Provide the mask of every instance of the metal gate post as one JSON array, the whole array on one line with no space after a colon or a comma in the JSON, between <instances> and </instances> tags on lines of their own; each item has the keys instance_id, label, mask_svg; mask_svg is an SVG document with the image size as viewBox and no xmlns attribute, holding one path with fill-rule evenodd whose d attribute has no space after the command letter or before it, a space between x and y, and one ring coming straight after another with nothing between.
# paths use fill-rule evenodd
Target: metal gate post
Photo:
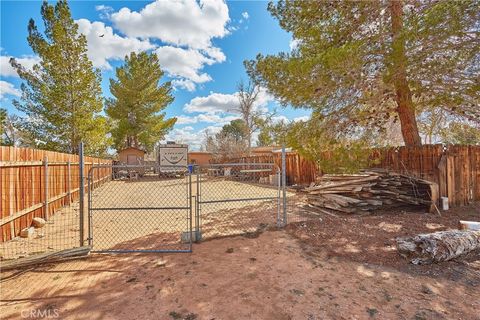
<instances>
[{"instance_id":1,"label":"metal gate post","mask_svg":"<svg viewBox=\"0 0 480 320\"><path fill-rule=\"evenodd\" d=\"M277 187L277 227L282 227L281 208L281 169L277 167L276 173Z\"/></svg>"},{"instance_id":2,"label":"metal gate post","mask_svg":"<svg viewBox=\"0 0 480 320\"><path fill-rule=\"evenodd\" d=\"M192 230L192 218L193 220L192 211L192 176L193 172L189 172L188 185L189 191L188 189L189 213L189 249L192 250L192 235L193 237Z\"/></svg>"},{"instance_id":3,"label":"metal gate post","mask_svg":"<svg viewBox=\"0 0 480 320\"><path fill-rule=\"evenodd\" d=\"M281 153L282 159L281 157L282 163L282 183L283 203L283 225L285 226L287 223L287 208L286 187L286 153L285 144L283 144L282 147L282 155Z\"/></svg>"},{"instance_id":4,"label":"metal gate post","mask_svg":"<svg viewBox=\"0 0 480 320\"><path fill-rule=\"evenodd\" d=\"M93 235L92 214L91 208L92 204L92 192L93 188L92 187L94 182L92 178L92 172L94 169L93 165L92 167L88 173L87 183L88 189L87 188L88 196L88 205L87 212L88 232L88 236L87 241L88 239L88 245L93 248Z\"/></svg>"},{"instance_id":5,"label":"metal gate post","mask_svg":"<svg viewBox=\"0 0 480 320\"><path fill-rule=\"evenodd\" d=\"M80 142L79 145L79 216L80 222L79 220L80 226L80 247L82 247L84 243L84 147L83 142Z\"/></svg>"},{"instance_id":6,"label":"metal gate post","mask_svg":"<svg viewBox=\"0 0 480 320\"><path fill-rule=\"evenodd\" d=\"M198 168L196 178L196 185L197 189L196 200L195 206L196 204L195 217L195 242L199 242L200 240L200 209L201 211L200 204L201 197L200 192L200 187L201 171L199 166Z\"/></svg>"}]
</instances>

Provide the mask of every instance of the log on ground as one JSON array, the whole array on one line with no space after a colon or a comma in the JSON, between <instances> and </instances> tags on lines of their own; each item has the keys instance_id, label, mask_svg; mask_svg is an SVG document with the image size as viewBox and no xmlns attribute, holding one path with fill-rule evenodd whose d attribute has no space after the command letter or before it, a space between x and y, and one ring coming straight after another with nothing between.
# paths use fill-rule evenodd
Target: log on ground
<instances>
[{"instance_id":1,"label":"log on ground","mask_svg":"<svg viewBox=\"0 0 480 320\"><path fill-rule=\"evenodd\" d=\"M462 230L449 230L426 234L420 234L414 237L400 238L396 239L398 253L411 261L414 264L427 264L450 260L459 257L475 250L480 250L480 231Z\"/></svg>"}]
</instances>

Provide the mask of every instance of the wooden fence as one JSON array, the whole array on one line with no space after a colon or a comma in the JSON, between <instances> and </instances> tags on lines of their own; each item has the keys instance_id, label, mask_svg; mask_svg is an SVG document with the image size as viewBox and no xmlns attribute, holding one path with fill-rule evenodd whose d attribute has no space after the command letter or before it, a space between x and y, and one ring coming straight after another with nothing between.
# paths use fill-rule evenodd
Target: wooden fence
<instances>
[{"instance_id":1,"label":"wooden fence","mask_svg":"<svg viewBox=\"0 0 480 320\"><path fill-rule=\"evenodd\" d=\"M368 150L371 154L372 163L371 167L379 167L421 178L439 184L440 197L448 197L450 206L465 205L474 201L480 201L480 146L471 146L455 145L446 147L441 145L425 145L420 147L396 147L392 148ZM321 170L314 161L307 160L294 152L287 153L286 161L287 185L308 184L315 181L316 177L321 175ZM255 156L231 159L230 162L258 163L263 162L274 162L281 167L281 153L275 153L271 155Z\"/></svg>"},{"instance_id":2,"label":"wooden fence","mask_svg":"<svg viewBox=\"0 0 480 320\"><path fill-rule=\"evenodd\" d=\"M425 145L420 147L402 147L379 150L372 151L372 158L376 158L381 162L375 166L389 169L397 172L404 173L430 181L437 183L439 186L439 192L441 197L448 197L450 206L459 206L480 200L480 146L472 146L454 145L445 147L441 145Z\"/></svg>"},{"instance_id":3,"label":"wooden fence","mask_svg":"<svg viewBox=\"0 0 480 320\"><path fill-rule=\"evenodd\" d=\"M306 159L295 152L288 152L286 155L286 169L287 185L302 184L308 184L315 180L318 173L317 166L315 162ZM231 159L227 162L236 163L275 163L281 169L281 153L273 153L270 155L250 156L233 159Z\"/></svg>"},{"instance_id":4,"label":"wooden fence","mask_svg":"<svg viewBox=\"0 0 480 320\"><path fill-rule=\"evenodd\" d=\"M59 208L70 205L73 201L78 200L80 183L79 178L79 156L75 155L27 148L5 147L0 147L0 193L1 197L0 208L0 242L9 240L18 235L22 229L30 226L34 217L41 217L48 220ZM93 165L102 164L111 164L111 160L88 157L84 157L85 184L88 171ZM96 170L94 180L97 184L111 177L111 169L107 167Z\"/></svg>"}]
</instances>

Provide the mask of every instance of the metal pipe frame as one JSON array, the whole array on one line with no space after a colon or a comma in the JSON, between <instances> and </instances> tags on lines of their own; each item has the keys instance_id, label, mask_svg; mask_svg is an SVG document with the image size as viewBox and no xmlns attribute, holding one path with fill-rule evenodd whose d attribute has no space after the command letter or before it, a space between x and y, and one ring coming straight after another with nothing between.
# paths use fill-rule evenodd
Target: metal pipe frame
<instances>
[{"instance_id":1,"label":"metal pipe frame","mask_svg":"<svg viewBox=\"0 0 480 320\"><path fill-rule=\"evenodd\" d=\"M230 202L249 201L268 200L273 200L278 198L276 197L259 197L257 198L248 198L230 199L213 200L203 201L198 201L198 203L203 204L215 203Z\"/></svg>"}]
</instances>

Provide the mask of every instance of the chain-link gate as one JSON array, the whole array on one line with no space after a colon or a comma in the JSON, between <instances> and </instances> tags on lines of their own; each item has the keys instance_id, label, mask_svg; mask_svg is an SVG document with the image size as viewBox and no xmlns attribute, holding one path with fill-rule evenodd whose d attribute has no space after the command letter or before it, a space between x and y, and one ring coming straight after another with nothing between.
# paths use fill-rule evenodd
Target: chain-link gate
<instances>
[{"instance_id":1,"label":"chain-link gate","mask_svg":"<svg viewBox=\"0 0 480 320\"><path fill-rule=\"evenodd\" d=\"M269 227L285 225L285 217L282 209L281 176L279 168L273 163L237 163L235 164L218 164L206 166L195 166L193 174L185 166L144 166L118 165L110 167L112 174L109 182L96 187L89 183L88 196L88 240L94 252L191 252L193 242L203 239L244 234L254 234ZM96 166L89 171L88 180L95 181L97 171L105 166Z\"/></svg>"},{"instance_id":2,"label":"chain-link gate","mask_svg":"<svg viewBox=\"0 0 480 320\"><path fill-rule=\"evenodd\" d=\"M187 167L183 166L113 165L110 181L96 188L90 182L88 193L88 240L94 252L112 252L116 253L137 252L190 252L192 245L192 177ZM89 171L88 178L89 182L95 181L97 172L103 166L96 166Z\"/></svg>"},{"instance_id":3,"label":"chain-link gate","mask_svg":"<svg viewBox=\"0 0 480 320\"><path fill-rule=\"evenodd\" d=\"M273 163L234 163L232 164L219 164L196 167L196 212L195 233L198 238L207 238L254 233L258 232L272 226L284 226L284 217L281 211L281 188L280 169Z\"/></svg>"}]
</instances>

